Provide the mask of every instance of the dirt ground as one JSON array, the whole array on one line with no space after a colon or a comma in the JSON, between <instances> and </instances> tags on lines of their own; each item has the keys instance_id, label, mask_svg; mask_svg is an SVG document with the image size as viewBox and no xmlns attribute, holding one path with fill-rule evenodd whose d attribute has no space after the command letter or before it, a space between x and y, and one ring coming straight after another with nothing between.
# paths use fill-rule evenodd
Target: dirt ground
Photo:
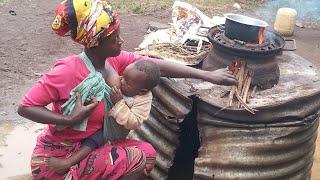
<instances>
[{"instance_id":1,"label":"dirt ground","mask_svg":"<svg viewBox=\"0 0 320 180\"><path fill-rule=\"evenodd\" d=\"M67 37L63 38L54 34L50 27L53 19L55 5L61 0L42 1L40 0L30 0L26 1L12 0L0 6L0 94L0 173L0 179L15 175L29 172L29 159L35 140L36 135L43 129L43 125L37 125L20 117L16 112L19 101L29 88L40 78L41 74L49 70L56 59L64 57L68 55L81 52L81 47L73 42ZM131 51L142 41L147 27L147 22L154 21L166 23L170 21L169 14L163 14L160 19L152 16L134 15L122 15L121 28L122 34L126 42L123 49ZM309 60L320 68L320 27L313 28L296 28L295 34L293 38L297 40L297 49L296 53ZM319 152L317 149L318 154L315 163L318 167L320 163ZM9 10L14 10L17 15L10 15ZM318 169L312 172L320 171L320 166ZM320 177L320 174L313 177ZM318 147L320 145L318 137Z\"/></svg>"}]
</instances>

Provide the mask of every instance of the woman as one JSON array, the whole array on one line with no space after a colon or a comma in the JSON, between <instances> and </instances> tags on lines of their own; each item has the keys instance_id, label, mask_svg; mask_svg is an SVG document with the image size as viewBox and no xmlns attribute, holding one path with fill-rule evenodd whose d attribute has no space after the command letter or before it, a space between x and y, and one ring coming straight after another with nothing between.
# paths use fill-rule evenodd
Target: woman
<instances>
[{"instance_id":1,"label":"woman","mask_svg":"<svg viewBox=\"0 0 320 180\"><path fill-rule=\"evenodd\" d=\"M44 160L49 157L67 158L79 149L81 141L94 133L103 126L104 115L108 108L108 101L103 98L101 94L108 96L109 86L105 82L111 86L119 86L119 78L126 66L140 59L140 57L128 52L121 51L121 46L124 42L120 35L120 18L104 0L67 0L58 5L56 12L56 17L52 26L53 30L60 35L64 35L70 31L72 39L76 42L84 45L84 52L79 55L70 56L57 61L52 70L45 74L41 80L28 92L22 100L18 110L19 115L39 123L48 124L48 126L38 138L31 160L32 173L35 179L62 179L66 178L81 179L138 179L151 171L155 162L156 152L150 144L141 141L131 140L118 141L107 144L91 153L77 165L72 167L67 174L60 174L45 166ZM158 64L162 76L173 77L197 78L218 84L231 85L236 83L235 79L229 71L223 69L211 72L199 70L181 65L166 62L155 59L150 59ZM85 130L75 130L75 126L81 123ZM53 104L52 111L45 108L49 103Z\"/></svg>"}]
</instances>

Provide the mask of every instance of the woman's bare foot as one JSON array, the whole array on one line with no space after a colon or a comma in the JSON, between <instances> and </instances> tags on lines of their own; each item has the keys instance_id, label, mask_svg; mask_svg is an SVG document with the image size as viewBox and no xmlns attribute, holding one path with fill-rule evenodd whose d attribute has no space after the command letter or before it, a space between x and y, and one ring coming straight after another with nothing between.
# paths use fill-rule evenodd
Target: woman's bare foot
<instances>
[{"instance_id":1,"label":"woman's bare foot","mask_svg":"<svg viewBox=\"0 0 320 180\"><path fill-rule=\"evenodd\" d=\"M70 167L71 167L71 166L68 160L67 159L63 159L52 157L47 157L43 160L45 160L46 167L47 166L52 169L57 173L60 174L64 174L68 172Z\"/></svg>"}]
</instances>

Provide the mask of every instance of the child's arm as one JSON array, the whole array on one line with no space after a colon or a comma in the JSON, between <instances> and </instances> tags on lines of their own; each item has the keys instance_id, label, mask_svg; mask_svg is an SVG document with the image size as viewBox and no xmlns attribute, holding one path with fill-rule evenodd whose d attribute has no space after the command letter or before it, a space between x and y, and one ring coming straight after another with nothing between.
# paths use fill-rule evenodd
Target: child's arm
<instances>
[{"instance_id":1,"label":"child's arm","mask_svg":"<svg viewBox=\"0 0 320 180\"><path fill-rule=\"evenodd\" d=\"M77 164L87 156L93 149L91 149L91 147L84 145L82 146L81 146L80 150L71 156L69 158L65 159L67 164L69 167L69 168L74 165Z\"/></svg>"},{"instance_id":2,"label":"child's arm","mask_svg":"<svg viewBox=\"0 0 320 180\"><path fill-rule=\"evenodd\" d=\"M133 102L132 107L128 106L124 100L123 99L117 102L114 106L110 111L110 116L114 118L117 122L118 124L123 125L126 129L133 130L138 128L142 123L144 121L148 119L150 113L152 101L152 94L153 93L149 92L144 95L135 96Z\"/></svg>"},{"instance_id":3,"label":"child's arm","mask_svg":"<svg viewBox=\"0 0 320 180\"><path fill-rule=\"evenodd\" d=\"M74 165L79 163L82 160L92 151L96 149L102 145L103 143L103 132L101 129L94 134L83 141L80 150L68 158L67 160L70 167Z\"/></svg>"},{"instance_id":4,"label":"child's arm","mask_svg":"<svg viewBox=\"0 0 320 180\"><path fill-rule=\"evenodd\" d=\"M78 151L68 158L61 158L49 157L45 159L45 162L47 166L54 170L58 173L63 174L67 172L71 166L77 164L87 156L90 152L99 147L103 144L103 132L104 131L100 130L94 134L83 141L81 147Z\"/></svg>"}]
</instances>

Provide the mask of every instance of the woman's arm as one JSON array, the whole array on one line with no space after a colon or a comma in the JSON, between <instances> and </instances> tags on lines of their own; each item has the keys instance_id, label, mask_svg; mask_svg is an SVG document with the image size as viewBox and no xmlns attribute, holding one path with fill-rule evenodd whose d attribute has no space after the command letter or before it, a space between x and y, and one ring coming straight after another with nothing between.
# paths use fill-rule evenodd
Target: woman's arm
<instances>
[{"instance_id":1,"label":"woman's arm","mask_svg":"<svg viewBox=\"0 0 320 180\"><path fill-rule=\"evenodd\" d=\"M233 85L237 83L235 78L229 70L225 69L219 69L215 71L207 71L194 68L180 64L166 61L154 58L147 57L145 56L137 55L131 52L122 51L120 55L116 57L107 59L108 63L112 68L116 70L118 74L122 74L123 70L130 64L140 60L150 60L154 62L159 66L162 76L176 78L190 78L201 79L215 84L224 85Z\"/></svg>"},{"instance_id":2,"label":"woman's arm","mask_svg":"<svg viewBox=\"0 0 320 180\"><path fill-rule=\"evenodd\" d=\"M77 98L75 106L71 114L67 116L53 112L49 110L45 107L39 106L31 106L29 107L19 106L18 110L18 114L21 116L31 120L38 123L46 124L67 125L69 126L74 125L80 122L89 116L94 108L98 105L98 103L95 98L92 98L92 101L87 105L82 105L81 99L81 95L77 93Z\"/></svg>"},{"instance_id":3,"label":"woman's arm","mask_svg":"<svg viewBox=\"0 0 320 180\"><path fill-rule=\"evenodd\" d=\"M237 83L235 77L231 74L233 73L229 71L225 68L226 69L219 69L215 71L207 71L199 69L194 68L180 64L156 59L152 58L150 58L150 60L158 64L159 67L161 71L161 75L166 77L183 78L189 78L202 79L209 82L216 84L223 85L233 85Z\"/></svg>"},{"instance_id":4,"label":"woman's arm","mask_svg":"<svg viewBox=\"0 0 320 180\"><path fill-rule=\"evenodd\" d=\"M21 116L31 120L38 123L47 124L67 125L70 125L71 122L68 116L65 116L61 114L58 114L49 110L45 107L37 106L23 107L25 106L19 106L18 110L18 114Z\"/></svg>"}]
</instances>

